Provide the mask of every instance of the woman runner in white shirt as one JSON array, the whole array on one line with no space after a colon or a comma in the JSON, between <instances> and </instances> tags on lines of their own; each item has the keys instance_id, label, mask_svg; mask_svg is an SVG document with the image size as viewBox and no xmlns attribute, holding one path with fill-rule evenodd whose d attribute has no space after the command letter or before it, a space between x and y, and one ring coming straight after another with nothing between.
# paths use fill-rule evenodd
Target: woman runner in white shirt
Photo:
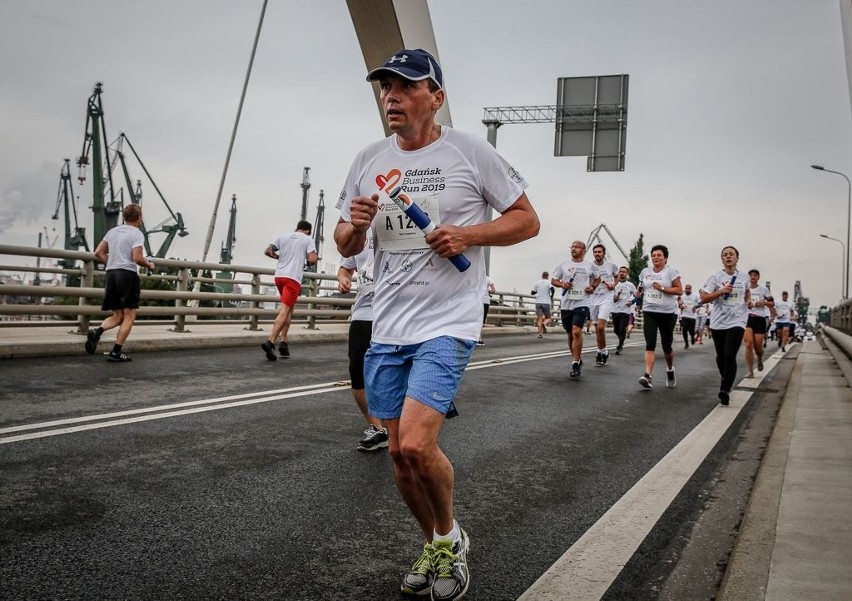
<instances>
[{"instance_id":1,"label":"woman runner in white shirt","mask_svg":"<svg viewBox=\"0 0 852 601\"><path fill-rule=\"evenodd\" d=\"M644 388L652 388L652 374L655 361L655 353L658 331L667 368L666 377L666 387L673 388L677 383L674 366L673 342L674 330L677 319L677 298L682 294L681 277L676 269L667 265L669 251L665 245L654 245L651 250L652 267L646 267L640 274L639 282L642 292L637 294L643 296L643 332L646 344L645 349L645 374L638 380Z\"/></svg>"},{"instance_id":2,"label":"woman runner in white shirt","mask_svg":"<svg viewBox=\"0 0 852 601\"><path fill-rule=\"evenodd\" d=\"M718 397L722 405L728 405L730 393L737 373L737 357L743 338L748 317L748 312L751 307L749 283L749 276L737 269L739 254L734 246L727 246L722 249L721 256L723 269L710 276L699 292L702 303L713 303L710 319L710 327L716 352L716 361L721 377L721 382Z\"/></svg>"}]
</instances>

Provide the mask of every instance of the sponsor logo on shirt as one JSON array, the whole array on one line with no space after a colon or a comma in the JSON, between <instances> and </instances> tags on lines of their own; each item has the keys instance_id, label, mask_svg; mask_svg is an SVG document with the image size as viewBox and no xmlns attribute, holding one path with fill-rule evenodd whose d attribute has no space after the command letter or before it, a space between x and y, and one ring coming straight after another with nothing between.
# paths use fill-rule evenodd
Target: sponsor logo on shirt
<instances>
[{"instance_id":1,"label":"sponsor logo on shirt","mask_svg":"<svg viewBox=\"0 0 852 601\"><path fill-rule=\"evenodd\" d=\"M508 176L510 180L518 184L522 183L524 179L519 172L510 166L508 169Z\"/></svg>"}]
</instances>

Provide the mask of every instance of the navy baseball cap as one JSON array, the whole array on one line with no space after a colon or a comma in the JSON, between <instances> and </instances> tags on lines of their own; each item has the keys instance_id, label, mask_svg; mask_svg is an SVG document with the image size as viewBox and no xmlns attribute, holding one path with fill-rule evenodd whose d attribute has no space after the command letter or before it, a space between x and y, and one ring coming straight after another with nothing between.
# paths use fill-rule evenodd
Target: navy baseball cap
<instances>
[{"instance_id":1,"label":"navy baseball cap","mask_svg":"<svg viewBox=\"0 0 852 601\"><path fill-rule=\"evenodd\" d=\"M370 81L378 80L386 72L398 75L412 81L419 81L431 78L439 88L443 89L443 80L441 68L435 58L428 51L421 49L402 49L389 58L384 65L369 72L366 79Z\"/></svg>"}]
</instances>

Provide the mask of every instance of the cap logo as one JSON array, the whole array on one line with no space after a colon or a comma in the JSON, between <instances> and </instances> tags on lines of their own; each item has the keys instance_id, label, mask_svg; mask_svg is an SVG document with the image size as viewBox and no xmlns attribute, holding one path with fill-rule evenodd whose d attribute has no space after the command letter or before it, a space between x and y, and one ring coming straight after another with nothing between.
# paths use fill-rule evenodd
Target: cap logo
<instances>
[{"instance_id":1,"label":"cap logo","mask_svg":"<svg viewBox=\"0 0 852 601\"><path fill-rule=\"evenodd\" d=\"M408 56L404 54L400 56L395 55L388 60L388 64L392 64L398 61L402 63L407 62Z\"/></svg>"}]
</instances>

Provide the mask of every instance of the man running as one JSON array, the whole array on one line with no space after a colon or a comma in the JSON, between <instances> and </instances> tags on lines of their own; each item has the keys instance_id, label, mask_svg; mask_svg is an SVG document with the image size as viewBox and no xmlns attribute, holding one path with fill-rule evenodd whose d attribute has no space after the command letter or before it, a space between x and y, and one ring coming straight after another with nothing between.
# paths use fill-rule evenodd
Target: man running
<instances>
[{"instance_id":1,"label":"man running","mask_svg":"<svg viewBox=\"0 0 852 601\"><path fill-rule=\"evenodd\" d=\"M759 283L760 273L756 268L748 271L749 279L749 285L750 299L747 323L744 336L745 352L745 358L748 370L747 377L753 379L755 358L757 359L757 371L763 371L764 342L770 310L775 305L770 292L767 287Z\"/></svg>"},{"instance_id":2,"label":"man running","mask_svg":"<svg viewBox=\"0 0 852 601\"><path fill-rule=\"evenodd\" d=\"M695 344L696 330L696 315L695 311L701 303L699 296L693 292L691 284L684 285L684 292L678 300L678 306L681 311L681 325L682 333L686 349Z\"/></svg>"},{"instance_id":3,"label":"man running","mask_svg":"<svg viewBox=\"0 0 852 601\"><path fill-rule=\"evenodd\" d=\"M788 342L790 327L794 308L793 303L788 300L788 291L782 291L782 300L774 302L774 307L777 314L776 321L776 330L781 348L782 352L786 352L786 346Z\"/></svg>"},{"instance_id":4,"label":"man running","mask_svg":"<svg viewBox=\"0 0 852 601\"><path fill-rule=\"evenodd\" d=\"M112 351L106 356L109 362L130 362L132 357L122 352L122 348L128 337L135 322L141 293L141 283L137 272L138 266L153 270L156 266L143 255L144 237L139 228L142 224L142 210L140 204L129 204L121 211L125 223L109 230L97 247L94 254L97 261L105 264L106 274L104 299L102 305L102 310L109 310L113 313L96 329L88 331L85 349L87 353L94 354L98 343L104 331L117 327L119 328Z\"/></svg>"},{"instance_id":5,"label":"man running","mask_svg":"<svg viewBox=\"0 0 852 601\"><path fill-rule=\"evenodd\" d=\"M337 276L338 290L344 294L351 292L353 277L357 277L358 286L355 299L351 309L348 343L349 370L352 392L357 405L367 423L367 428L364 432L364 438L360 440L357 447L359 451L369 452L388 447L388 433L378 418L369 415L366 396L364 376L364 357L370 345L373 319L372 303L374 291L373 275L375 253L372 232L368 232L365 248L354 257L342 257Z\"/></svg>"},{"instance_id":6,"label":"man running","mask_svg":"<svg viewBox=\"0 0 852 601\"><path fill-rule=\"evenodd\" d=\"M275 275L275 284L280 295L281 305L268 339L260 345L268 360L275 361L275 341L280 337L279 353L282 358L289 358L288 333L292 318L293 308L300 293L305 262L312 265L318 261L315 244L311 237L312 225L308 221L300 220L295 231L281 234L265 249L264 255L277 260Z\"/></svg>"},{"instance_id":7,"label":"man running","mask_svg":"<svg viewBox=\"0 0 852 601\"><path fill-rule=\"evenodd\" d=\"M631 317L633 316L635 304L635 298L636 286L628 280L629 274L628 266L621 266L618 271L618 281L613 292L613 308L611 314L611 319L613 324L613 328L618 340L618 344L615 351L616 355L620 355L623 349L624 342L627 335Z\"/></svg>"},{"instance_id":8,"label":"man running","mask_svg":"<svg viewBox=\"0 0 852 601\"><path fill-rule=\"evenodd\" d=\"M365 356L365 381L369 412L387 428L397 488L425 538L422 552L402 581L401 592L440 601L455 601L465 595L471 582L467 562L470 541L454 517L455 476L452 464L438 444L445 418L455 414L454 400L481 330L486 280L484 246L509 246L535 236L539 230L539 219L524 191L528 183L484 138L436 123L435 117L445 100L442 71L434 56L422 49L402 49L366 77L378 83L382 111L392 134L357 153L337 202L342 213L333 234L341 256L355 256L365 245L367 230L374 226L377 246L373 304L374 319L371 345ZM407 222L400 208L388 198L390 194L421 207L438 227L425 235ZM469 261L468 268L460 272L449 258L464 254ZM489 206L501 215L488 219ZM396 528L384 523L387 532Z\"/></svg>"},{"instance_id":9,"label":"man running","mask_svg":"<svg viewBox=\"0 0 852 601\"><path fill-rule=\"evenodd\" d=\"M594 276L594 267L591 262L585 260L586 246L584 242L576 240L571 244L570 251L571 259L560 264L554 269L551 284L562 291L561 304L561 321L568 338L568 347L572 354L572 361L570 377L575 378L581 376L583 337L583 328L590 315L591 296L600 280Z\"/></svg>"},{"instance_id":10,"label":"man running","mask_svg":"<svg viewBox=\"0 0 852 601\"><path fill-rule=\"evenodd\" d=\"M590 320L597 325L595 330L597 346L596 365L601 366L606 364L609 352L607 347L605 330L613 307L613 291L616 285L616 276L619 268L612 262L606 259L606 247L601 243L593 245L593 262L594 276L601 281L596 287L591 299Z\"/></svg>"},{"instance_id":11,"label":"man running","mask_svg":"<svg viewBox=\"0 0 852 601\"><path fill-rule=\"evenodd\" d=\"M547 326L551 324L551 309L554 292L554 288L549 281L549 272L543 272L540 280L534 284L531 294L535 297L536 322L538 334L538 338L542 338Z\"/></svg>"}]
</instances>

